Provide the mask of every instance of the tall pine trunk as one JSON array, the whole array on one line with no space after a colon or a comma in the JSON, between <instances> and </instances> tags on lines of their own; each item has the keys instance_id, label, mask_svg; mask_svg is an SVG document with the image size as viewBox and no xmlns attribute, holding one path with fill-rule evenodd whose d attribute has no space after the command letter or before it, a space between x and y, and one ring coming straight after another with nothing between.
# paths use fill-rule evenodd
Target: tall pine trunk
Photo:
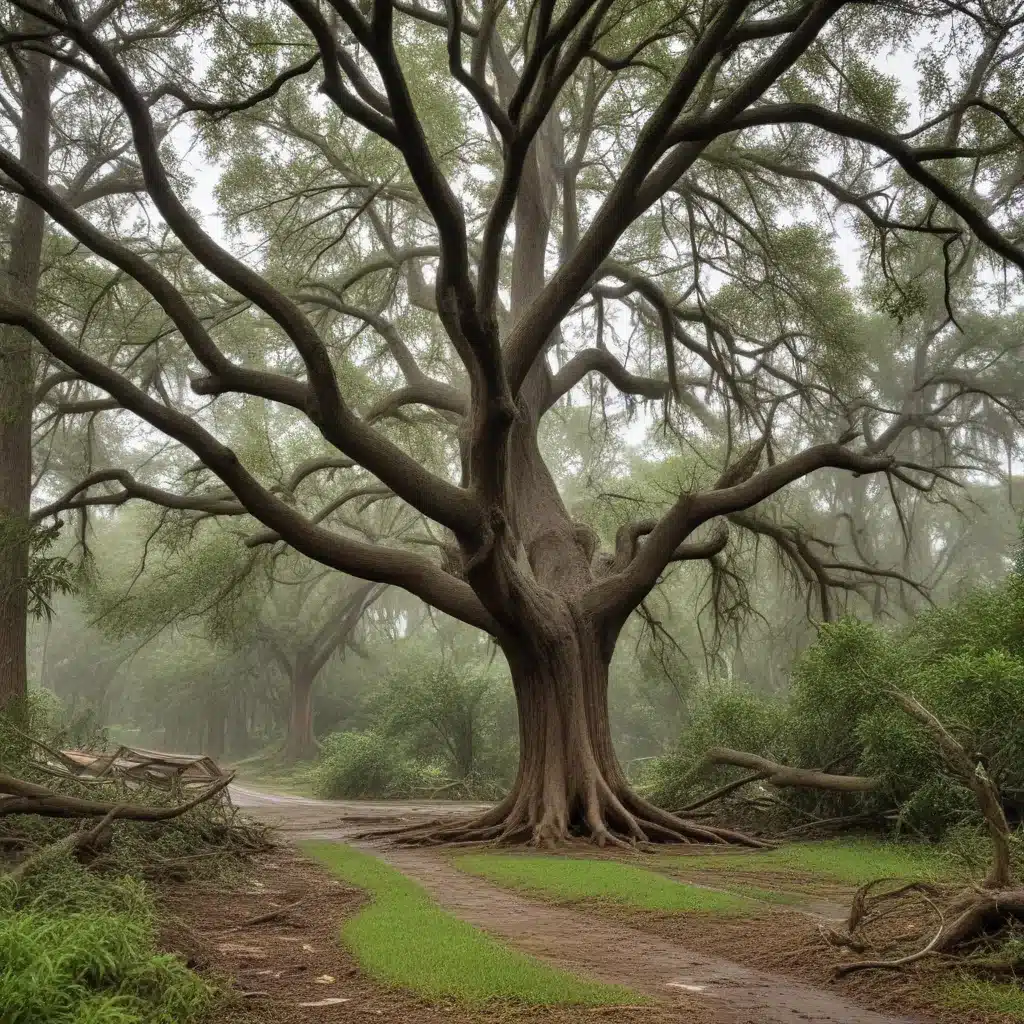
<instances>
[{"instance_id":1,"label":"tall pine trunk","mask_svg":"<svg viewBox=\"0 0 1024 1024\"><path fill-rule=\"evenodd\" d=\"M12 708L27 696L27 627L34 370L31 337L25 331L9 328L0 329L0 710ZM24 49L19 53L22 100L19 140L21 164L42 179L47 177L49 158L50 62L46 56ZM37 298L45 222L44 212L23 197L17 204L10 237L10 249L4 270L3 288L22 305L33 306Z\"/></svg>"}]
</instances>

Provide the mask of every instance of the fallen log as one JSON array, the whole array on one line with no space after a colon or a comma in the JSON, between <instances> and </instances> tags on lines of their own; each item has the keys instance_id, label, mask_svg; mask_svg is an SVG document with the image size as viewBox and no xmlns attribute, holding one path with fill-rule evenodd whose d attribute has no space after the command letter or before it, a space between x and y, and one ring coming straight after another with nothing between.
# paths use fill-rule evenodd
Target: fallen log
<instances>
[{"instance_id":1,"label":"fallen log","mask_svg":"<svg viewBox=\"0 0 1024 1024\"><path fill-rule=\"evenodd\" d=\"M869 792L877 790L883 785L880 778L848 775L836 775L814 769L795 768L775 762L756 754L723 747L712 747L705 753L705 761L710 764L741 767L761 774L762 781L779 788L808 788L850 793Z\"/></svg>"},{"instance_id":2,"label":"fallen log","mask_svg":"<svg viewBox=\"0 0 1024 1024\"><path fill-rule=\"evenodd\" d=\"M52 857L64 853L74 854L99 845L112 824L121 806L116 804L96 825L70 834L62 839L39 850L5 874L5 878L18 883Z\"/></svg>"},{"instance_id":3,"label":"fallen log","mask_svg":"<svg viewBox=\"0 0 1024 1024\"><path fill-rule=\"evenodd\" d=\"M0 794L7 794L0 797L0 816L17 813L67 818L105 817L113 813L114 817L138 821L162 821L174 818L211 799L225 789L233 779L233 773L226 774L187 802L166 807L137 805L92 800L61 794L41 785L0 773Z\"/></svg>"}]
</instances>

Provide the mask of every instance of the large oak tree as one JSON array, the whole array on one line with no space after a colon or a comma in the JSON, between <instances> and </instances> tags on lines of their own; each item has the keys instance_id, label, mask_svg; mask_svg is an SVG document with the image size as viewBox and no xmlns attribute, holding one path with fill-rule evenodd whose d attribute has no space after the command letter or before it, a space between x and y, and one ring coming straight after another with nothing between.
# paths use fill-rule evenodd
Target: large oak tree
<instances>
[{"instance_id":1,"label":"large oak tree","mask_svg":"<svg viewBox=\"0 0 1024 1024\"><path fill-rule=\"evenodd\" d=\"M91 476L50 509L139 498L202 515L249 515L263 525L246 543L285 543L320 563L372 582L395 585L493 636L509 663L519 708L521 759L509 796L480 819L435 833L450 837L556 840L574 832L605 841L737 838L666 814L631 792L611 745L606 696L609 661L623 625L675 561L716 561L736 529L762 533L798 559L822 591L872 572L898 578L898 571L845 560L759 515L758 505L816 470L880 476L894 496L954 484L985 461L965 452L971 409L1006 406L991 359L964 348L951 371L915 378L904 396L879 395L858 368L864 300L901 322L929 302L938 312L922 350L956 348L958 308L981 313L1011 299L1020 268L1022 4L1014 3L697 0L481 0L323 0L165 5L141 0L13 2L45 27L25 33L12 13L5 41L11 52L42 53L115 107L142 173L137 219L103 220L74 209L59 185L5 149L0 154L3 187L31 201L112 274L97 302L125 292L162 315L160 331L95 349L83 310L43 318L9 294L0 303L0 321L30 332L56 360L197 458L176 480L145 480L115 468ZM664 420L657 458L684 451L687 467L655 515L623 520L609 539L573 517L541 452L545 420L588 392L595 406L645 400ZM292 467L248 461L227 442L226 422L255 403L275 403L291 417L279 436L278 463L314 432L321 449ZM406 544L375 543L334 513L370 486L419 514L424 528ZM228 239L190 208L177 154L202 142L223 171L218 191ZM843 244L859 242L866 261L866 298L858 301L846 283L825 218L838 210ZM354 483L316 512L295 497L305 480L341 471ZM890 47L920 68L914 97L862 55ZM193 398L163 386L161 366L190 368ZM61 175L94 156L88 122ZM913 254L940 268L938 288L923 283ZM994 362L1018 357L1006 344Z\"/></svg>"}]
</instances>

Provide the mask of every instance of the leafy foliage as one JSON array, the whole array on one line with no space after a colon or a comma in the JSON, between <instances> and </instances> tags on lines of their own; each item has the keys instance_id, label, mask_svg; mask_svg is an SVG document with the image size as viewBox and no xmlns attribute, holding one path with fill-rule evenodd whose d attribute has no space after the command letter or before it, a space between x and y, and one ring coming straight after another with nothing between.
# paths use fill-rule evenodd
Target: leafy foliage
<instances>
[{"instance_id":1,"label":"leafy foliage","mask_svg":"<svg viewBox=\"0 0 1024 1024\"><path fill-rule=\"evenodd\" d=\"M511 780L518 751L515 714L510 685L497 664L469 657L457 662L451 654L424 663L421 642L394 656L394 668L364 702L369 729L336 733L324 742L313 776L316 793L326 797L374 797L439 796L475 799L497 799Z\"/></svg>"},{"instance_id":2,"label":"leafy foliage","mask_svg":"<svg viewBox=\"0 0 1024 1024\"><path fill-rule=\"evenodd\" d=\"M785 700L764 698L748 690L712 689L700 695L679 753L652 767L647 778L656 799L676 806L707 786L708 777L699 770L702 754L712 744L751 751L791 765L881 778L883 785L878 793L853 796L782 790L774 797L793 810L827 817L897 807L897 827L933 837L956 827L971 829L978 812L971 794L948 774L934 739L896 707L890 693L895 688L917 697L952 733L1002 791L1011 819L1024 815L1024 590L1024 576L1014 570L1000 586L978 588L947 607L924 612L905 628L887 629L851 618L820 626L818 638L795 664L791 692ZM737 770L721 769L714 774L721 780L734 776Z\"/></svg>"},{"instance_id":3,"label":"leafy foliage","mask_svg":"<svg viewBox=\"0 0 1024 1024\"><path fill-rule=\"evenodd\" d=\"M373 797L397 798L423 794L429 787L429 771L426 765L411 758L403 751L400 743L373 731L363 732L348 731L333 734L324 741L318 763L312 774L314 791L318 797L355 799Z\"/></svg>"},{"instance_id":4,"label":"leafy foliage","mask_svg":"<svg viewBox=\"0 0 1024 1024\"><path fill-rule=\"evenodd\" d=\"M8 1024L156 1024L186 1024L203 1019L218 999L216 990L190 971L179 957L157 952L151 908L142 891L124 884L98 886L68 871L61 875L62 887L50 886L44 896L12 898L9 885L0 889L0 1017ZM108 907L64 910L51 898L56 892L97 894L98 889Z\"/></svg>"},{"instance_id":5,"label":"leafy foliage","mask_svg":"<svg viewBox=\"0 0 1024 1024\"><path fill-rule=\"evenodd\" d=\"M54 612L53 602L58 596L74 594L81 588L84 573L83 566L62 554L54 554L53 549L59 541L63 523L58 520L45 524L25 523L0 510L0 548L26 545L28 553L28 568L24 579L6 581L7 588L24 587L27 591L29 618L51 620Z\"/></svg>"}]
</instances>

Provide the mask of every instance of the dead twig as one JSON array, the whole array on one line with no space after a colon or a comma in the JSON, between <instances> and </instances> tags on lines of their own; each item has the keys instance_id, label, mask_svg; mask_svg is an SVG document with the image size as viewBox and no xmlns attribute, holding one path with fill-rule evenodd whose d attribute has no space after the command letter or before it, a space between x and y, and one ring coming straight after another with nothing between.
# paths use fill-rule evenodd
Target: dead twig
<instances>
[{"instance_id":1,"label":"dead twig","mask_svg":"<svg viewBox=\"0 0 1024 1024\"><path fill-rule=\"evenodd\" d=\"M891 960L872 960L860 961L837 966L834 971L836 977L843 977L855 971L867 969L898 969L925 958L937 950L945 929L945 918L941 910L936 903L927 896L922 896L925 900L935 911L939 917L940 922L939 927L930 942L922 949L906 956Z\"/></svg>"},{"instance_id":2,"label":"dead twig","mask_svg":"<svg viewBox=\"0 0 1024 1024\"><path fill-rule=\"evenodd\" d=\"M305 902L309 897L309 893L294 902L265 913L256 916L244 921L240 925L228 930L233 931L248 927L272 922L280 918Z\"/></svg>"}]
</instances>

